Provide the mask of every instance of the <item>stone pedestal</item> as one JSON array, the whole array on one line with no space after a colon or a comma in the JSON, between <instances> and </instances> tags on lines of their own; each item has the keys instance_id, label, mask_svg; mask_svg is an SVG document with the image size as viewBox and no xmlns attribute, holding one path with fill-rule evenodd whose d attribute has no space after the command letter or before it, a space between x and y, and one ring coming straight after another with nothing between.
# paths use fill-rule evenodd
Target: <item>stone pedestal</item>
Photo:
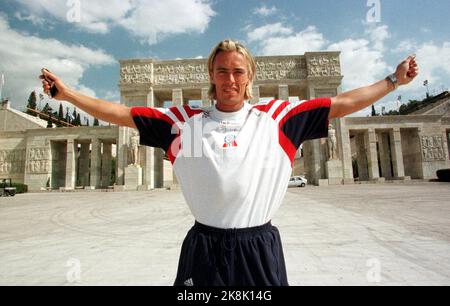
<instances>
[{"instance_id":1,"label":"stone pedestal","mask_svg":"<svg viewBox=\"0 0 450 306\"><path fill-rule=\"evenodd\" d=\"M142 168L138 165L130 165L125 168L125 186L127 190L137 190L138 186L142 185Z\"/></svg>"},{"instance_id":2,"label":"stone pedestal","mask_svg":"<svg viewBox=\"0 0 450 306\"><path fill-rule=\"evenodd\" d=\"M339 160L330 160L326 162L326 167L325 169L328 180L329 185L341 185L343 180L342 162Z\"/></svg>"},{"instance_id":3,"label":"stone pedestal","mask_svg":"<svg viewBox=\"0 0 450 306\"><path fill-rule=\"evenodd\" d=\"M394 180L407 181L411 181L411 177L409 176L404 176L402 177L395 177Z\"/></svg>"}]
</instances>

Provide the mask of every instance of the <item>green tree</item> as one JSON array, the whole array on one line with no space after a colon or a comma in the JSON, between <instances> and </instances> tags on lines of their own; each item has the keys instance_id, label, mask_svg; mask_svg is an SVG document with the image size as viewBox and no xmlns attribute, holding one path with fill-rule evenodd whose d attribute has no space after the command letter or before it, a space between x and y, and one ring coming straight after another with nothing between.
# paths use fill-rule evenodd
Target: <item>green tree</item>
<instances>
[{"instance_id":1,"label":"green tree","mask_svg":"<svg viewBox=\"0 0 450 306\"><path fill-rule=\"evenodd\" d=\"M47 128L53 128L53 124L51 118L52 118L52 114L50 113L48 118L47 121Z\"/></svg>"},{"instance_id":2,"label":"green tree","mask_svg":"<svg viewBox=\"0 0 450 306\"><path fill-rule=\"evenodd\" d=\"M75 122L77 117L77 112L75 107L72 113L72 122Z\"/></svg>"},{"instance_id":3,"label":"green tree","mask_svg":"<svg viewBox=\"0 0 450 306\"><path fill-rule=\"evenodd\" d=\"M372 111L371 116L378 116L377 112L376 112L374 104L372 104Z\"/></svg>"},{"instance_id":4,"label":"green tree","mask_svg":"<svg viewBox=\"0 0 450 306\"><path fill-rule=\"evenodd\" d=\"M76 119L76 126L81 126L81 118L79 113L78 112Z\"/></svg>"},{"instance_id":5,"label":"green tree","mask_svg":"<svg viewBox=\"0 0 450 306\"><path fill-rule=\"evenodd\" d=\"M38 115L32 111L31 111L28 109L36 110L37 105L36 102L37 98L36 96L36 92L34 91L32 91L29 96L28 101L26 113L28 114L36 117Z\"/></svg>"},{"instance_id":6,"label":"green tree","mask_svg":"<svg viewBox=\"0 0 450 306\"><path fill-rule=\"evenodd\" d=\"M64 120L64 113L62 104L60 103L59 107L58 118L60 120Z\"/></svg>"},{"instance_id":7,"label":"green tree","mask_svg":"<svg viewBox=\"0 0 450 306\"><path fill-rule=\"evenodd\" d=\"M67 106L66 111L65 120L67 123L71 123L71 120L69 112L69 108Z\"/></svg>"},{"instance_id":8,"label":"green tree","mask_svg":"<svg viewBox=\"0 0 450 306\"><path fill-rule=\"evenodd\" d=\"M38 116L40 117L39 118L44 120L48 120L49 119L48 116L50 107L48 103L46 103L43 109L39 111L43 114Z\"/></svg>"},{"instance_id":9,"label":"green tree","mask_svg":"<svg viewBox=\"0 0 450 306\"><path fill-rule=\"evenodd\" d=\"M46 103L44 107L41 111L42 113L47 114L50 107L48 103Z\"/></svg>"}]
</instances>

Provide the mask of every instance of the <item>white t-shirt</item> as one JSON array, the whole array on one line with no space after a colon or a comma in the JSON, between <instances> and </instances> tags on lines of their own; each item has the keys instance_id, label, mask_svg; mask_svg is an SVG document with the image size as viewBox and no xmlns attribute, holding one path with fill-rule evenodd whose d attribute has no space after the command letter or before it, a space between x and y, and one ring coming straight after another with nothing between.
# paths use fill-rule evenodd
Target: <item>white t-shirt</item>
<instances>
[{"instance_id":1,"label":"white t-shirt","mask_svg":"<svg viewBox=\"0 0 450 306\"><path fill-rule=\"evenodd\" d=\"M328 136L328 118L331 101L328 97L313 100L292 102L277 100L253 105L245 103L239 111L229 113L221 112L214 106L198 109L187 106L177 106L166 108L133 107L131 111L135 123L139 130L141 144L164 149L173 165L174 171L191 212L198 222L218 228L242 228L262 225L270 221L280 206L286 192L296 151L303 141Z\"/></svg>"}]
</instances>

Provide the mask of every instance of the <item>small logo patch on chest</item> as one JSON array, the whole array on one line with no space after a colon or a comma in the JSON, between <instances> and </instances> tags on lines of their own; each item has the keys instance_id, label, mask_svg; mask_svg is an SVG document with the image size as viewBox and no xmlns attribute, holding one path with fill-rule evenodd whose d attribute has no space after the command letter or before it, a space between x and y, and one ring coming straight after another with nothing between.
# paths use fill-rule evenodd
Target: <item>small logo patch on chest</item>
<instances>
[{"instance_id":1,"label":"small logo patch on chest","mask_svg":"<svg viewBox=\"0 0 450 306\"><path fill-rule=\"evenodd\" d=\"M236 140L236 135L231 134L224 136L224 141L223 148L237 147L238 146Z\"/></svg>"}]
</instances>

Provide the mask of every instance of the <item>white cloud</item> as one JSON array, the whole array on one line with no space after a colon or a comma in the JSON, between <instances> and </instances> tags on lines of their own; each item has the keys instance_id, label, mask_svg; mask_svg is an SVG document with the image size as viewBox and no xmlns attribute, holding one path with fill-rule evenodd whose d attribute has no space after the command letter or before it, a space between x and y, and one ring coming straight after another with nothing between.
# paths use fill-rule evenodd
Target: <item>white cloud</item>
<instances>
[{"instance_id":1,"label":"white cloud","mask_svg":"<svg viewBox=\"0 0 450 306\"><path fill-rule=\"evenodd\" d=\"M100 50L93 50L81 45L66 45L54 39L44 39L26 34L17 32L10 27L5 17L0 15L0 59L0 72L5 74L5 78L4 95L10 98L13 107L21 109L26 106L28 97L31 91L36 90L41 93L39 76L41 67L45 67L52 71L62 78L67 85L90 95L95 96L95 91L80 83L82 76L86 69L93 66L110 65L116 62L113 57ZM52 100L52 107L59 107L59 102Z\"/></svg>"},{"instance_id":2,"label":"white cloud","mask_svg":"<svg viewBox=\"0 0 450 306\"><path fill-rule=\"evenodd\" d=\"M364 38L356 39L347 39L333 43L328 42L320 32L313 26L309 26L302 31L296 33L293 29L285 26L281 23L275 23L259 27L249 31L247 35L248 41L255 44L262 55L278 55L301 54L308 51L318 51L322 50L337 51L341 51L341 61L342 73L344 76L343 85L344 89L351 89L367 85L374 82L384 75L390 68L384 59L385 42L390 36L387 26L383 25L374 27L367 24Z\"/></svg>"},{"instance_id":3,"label":"white cloud","mask_svg":"<svg viewBox=\"0 0 450 306\"><path fill-rule=\"evenodd\" d=\"M354 39L346 39L337 43L333 43L328 46L328 50L332 50L341 51L341 59L342 75L344 75L343 84L343 89L348 90L368 85L382 78L390 69L389 65L385 62L384 49L384 42L389 36L388 30L386 25L366 30L366 38Z\"/></svg>"},{"instance_id":4,"label":"white cloud","mask_svg":"<svg viewBox=\"0 0 450 306\"><path fill-rule=\"evenodd\" d=\"M383 77L393 68L388 65L385 60L385 41L391 37L387 25L375 26L365 24L366 29L363 38L345 39L341 41L330 43L314 26L310 26L299 32L295 32L292 28L286 27L281 23L276 23L263 26L249 31L247 37L250 43L256 44L256 48L264 55L277 55L300 54L309 51L318 51L322 50L335 51L341 51L341 60L342 74L344 75L343 86L344 91L368 85L378 80ZM390 109L386 107L387 112Z\"/></svg>"},{"instance_id":5,"label":"white cloud","mask_svg":"<svg viewBox=\"0 0 450 306\"><path fill-rule=\"evenodd\" d=\"M302 54L307 51L314 51L323 49L327 42L324 38L322 34L318 32L315 26L309 26L303 31L296 33L291 29L283 26L279 23L277 23L257 28L249 32L247 36L250 42L255 42L259 51L258 53L262 55L281 55Z\"/></svg>"},{"instance_id":6,"label":"white cloud","mask_svg":"<svg viewBox=\"0 0 450 306\"><path fill-rule=\"evenodd\" d=\"M388 26L386 25L380 25L382 26L371 27L367 28L365 32L368 37L370 37L371 43L372 41L373 49L374 49L381 52L384 51L384 44L385 40L391 37L391 36L388 30Z\"/></svg>"},{"instance_id":7,"label":"white cloud","mask_svg":"<svg viewBox=\"0 0 450 306\"><path fill-rule=\"evenodd\" d=\"M408 99L421 99L426 97L426 89L423 84L423 80L429 80L430 94L439 94L444 90L448 90L448 81L450 78L450 42L444 42L440 45L433 42L429 42L420 44L410 40L406 40L399 43L399 48L394 51L403 56L397 61L399 62L412 53L416 53L417 61L420 70L419 75L414 81L406 86L399 87L398 91L391 95L388 100L383 100L375 104L377 112L381 112L382 105L386 107L386 111L398 109L399 105L396 99L399 95L403 97L402 104L408 103ZM370 113L370 108L368 108L350 116L365 116Z\"/></svg>"},{"instance_id":8,"label":"white cloud","mask_svg":"<svg viewBox=\"0 0 450 306\"><path fill-rule=\"evenodd\" d=\"M273 6L269 8L264 5L263 6L254 10L254 14L259 15L265 17L266 17L275 13L276 11L277 13L277 8Z\"/></svg>"},{"instance_id":9,"label":"white cloud","mask_svg":"<svg viewBox=\"0 0 450 306\"><path fill-rule=\"evenodd\" d=\"M280 23L275 23L273 24L269 24L255 29L251 31L247 34L247 36L250 42L259 41L269 39L278 35L289 35L293 33L293 29L285 27Z\"/></svg>"},{"instance_id":10,"label":"white cloud","mask_svg":"<svg viewBox=\"0 0 450 306\"><path fill-rule=\"evenodd\" d=\"M106 100L111 101L117 102L120 101L120 92L116 90L112 91L106 91L102 96L102 98Z\"/></svg>"},{"instance_id":11,"label":"white cloud","mask_svg":"<svg viewBox=\"0 0 450 306\"><path fill-rule=\"evenodd\" d=\"M159 41L161 36L162 38L171 34L180 34L190 32L196 32L203 33L206 29L210 20L215 14L208 1L190 0L167 0L163 1L155 0L143 0L137 2L136 6L132 11L130 16L120 21L120 24L130 31L134 35L141 38L146 39L149 44L153 44Z\"/></svg>"},{"instance_id":12,"label":"white cloud","mask_svg":"<svg viewBox=\"0 0 450 306\"><path fill-rule=\"evenodd\" d=\"M412 89L423 90L423 81L428 79L430 86L441 87L444 83L447 84L450 77L450 42L448 41L441 44L437 44L433 42L428 42L421 45L417 48L416 55L420 70L418 79L413 85Z\"/></svg>"},{"instance_id":13,"label":"white cloud","mask_svg":"<svg viewBox=\"0 0 450 306\"><path fill-rule=\"evenodd\" d=\"M14 15L15 18L21 21L28 21L32 23L34 25L41 26L45 24L46 22L46 20L37 16L33 15L30 15L26 16L21 14L23 13L19 12L16 12Z\"/></svg>"},{"instance_id":14,"label":"white cloud","mask_svg":"<svg viewBox=\"0 0 450 306\"><path fill-rule=\"evenodd\" d=\"M407 91L414 95L425 96L426 89L423 85L424 80L428 80L431 93L439 93L449 87L448 86L450 75L450 42L448 41L440 43L436 43L432 41L424 43L419 43L411 39L410 39L399 42L399 47L393 50L404 58L411 54L416 54L416 58L420 69L418 78L405 88L400 87L400 91L403 92Z\"/></svg>"},{"instance_id":15,"label":"white cloud","mask_svg":"<svg viewBox=\"0 0 450 306\"><path fill-rule=\"evenodd\" d=\"M42 17L51 16L65 22L71 22L74 16L79 16L79 22L72 23L89 32L108 33L113 26L120 26L126 29L133 35L151 44L156 43L167 35L194 32L204 32L215 13L212 8L209 0L111 0L81 1L39 0L18 0L35 15ZM73 3L80 3L79 7Z\"/></svg>"}]
</instances>

